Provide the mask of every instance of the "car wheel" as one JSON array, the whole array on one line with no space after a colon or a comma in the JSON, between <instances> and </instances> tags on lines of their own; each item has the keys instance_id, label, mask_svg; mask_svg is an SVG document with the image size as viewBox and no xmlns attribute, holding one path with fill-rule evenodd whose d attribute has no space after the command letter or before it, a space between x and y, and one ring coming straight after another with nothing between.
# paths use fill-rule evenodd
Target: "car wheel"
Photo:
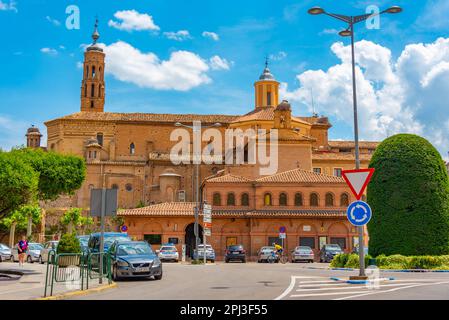
<instances>
[{"instance_id":1,"label":"car wheel","mask_svg":"<svg viewBox=\"0 0 449 320\"><path fill-rule=\"evenodd\" d=\"M39 264L44 264L42 257L43 256L41 256L40 255L38 260Z\"/></svg>"},{"instance_id":2,"label":"car wheel","mask_svg":"<svg viewBox=\"0 0 449 320\"><path fill-rule=\"evenodd\" d=\"M15 262L14 257L15 256L11 255L10 260L11 262Z\"/></svg>"},{"instance_id":3,"label":"car wheel","mask_svg":"<svg viewBox=\"0 0 449 320\"><path fill-rule=\"evenodd\" d=\"M27 256L27 260L26 258L27 263L33 263L31 256Z\"/></svg>"},{"instance_id":4,"label":"car wheel","mask_svg":"<svg viewBox=\"0 0 449 320\"><path fill-rule=\"evenodd\" d=\"M243 258L242 263L246 263L246 259L244 259Z\"/></svg>"},{"instance_id":5,"label":"car wheel","mask_svg":"<svg viewBox=\"0 0 449 320\"><path fill-rule=\"evenodd\" d=\"M155 278L153 279L157 280L161 280L163 275L161 271L161 274L153 277Z\"/></svg>"},{"instance_id":6,"label":"car wheel","mask_svg":"<svg viewBox=\"0 0 449 320\"><path fill-rule=\"evenodd\" d=\"M118 281L119 279L118 275L117 274L117 268L114 264L113 269L112 277L113 281Z\"/></svg>"},{"instance_id":7,"label":"car wheel","mask_svg":"<svg viewBox=\"0 0 449 320\"><path fill-rule=\"evenodd\" d=\"M0 257L0 263L4 261L3 260L1 256Z\"/></svg>"}]
</instances>

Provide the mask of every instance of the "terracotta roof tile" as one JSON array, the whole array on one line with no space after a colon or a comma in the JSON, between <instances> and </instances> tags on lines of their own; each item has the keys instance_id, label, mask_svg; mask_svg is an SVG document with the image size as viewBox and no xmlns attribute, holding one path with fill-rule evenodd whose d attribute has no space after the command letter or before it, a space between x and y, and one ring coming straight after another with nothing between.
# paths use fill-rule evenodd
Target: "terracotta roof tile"
<instances>
[{"instance_id":1,"label":"terracotta roof tile","mask_svg":"<svg viewBox=\"0 0 449 320\"><path fill-rule=\"evenodd\" d=\"M355 145L354 141L329 141L329 146L336 148L353 148L356 146ZM380 143L381 142L371 141L360 141L359 143L359 147L362 148L376 148Z\"/></svg>"},{"instance_id":2,"label":"terracotta roof tile","mask_svg":"<svg viewBox=\"0 0 449 320\"><path fill-rule=\"evenodd\" d=\"M239 117L232 122L235 123L248 121L257 120L274 120L274 113L275 107L259 107L244 115ZM306 121L301 119L302 118L292 116L292 120L306 124L310 124L310 123Z\"/></svg>"},{"instance_id":3,"label":"terracotta roof tile","mask_svg":"<svg viewBox=\"0 0 449 320\"><path fill-rule=\"evenodd\" d=\"M230 123L239 117L238 116L232 115L212 115L190 114L168 114L146 113L122 113L100 112L78 112L50 121L61 120L79 120L102 121L132 121L155 122L191 122L194 120L198 120L205 123L213 123L217 122L224 123Z\"/></svg>"},{"instance_id":4,"label":"terracotta roof tile","mask_svg":"<svg viewBox=\"0 0 449 320\"><path fill-rule=\"evenodd\" d=\"M278 210L274 209L268 210L240 210L218 209L213 209L212 214L214 216L227 216L250 217L271 217L275 216L282 217L288 216L289 217L344 217L347 213L343 210L319 209L285 210ZM194 209L195 203L191 202L167 202L140 208L122 210L118 212L118 216L194 216Z\"/></svg>"},{"instance_id":5,"label":"terracotta roof tile","mask_svg":"<svg viewBox=\"0 0 449 320\"><path fill-rule=\"evenodd\" d=\"M312 156L312 160L346 160L355 161L355 155L352 153L344 153L328 152L325 152L321 153L313 153ZM371 154L362 153L361 155L360 153L360 160L363 161L370 161L370 160L372 156Z\"/></svg>"},{"instance_id":6,"label":"terracotta roof tile","mask_svg":"<svg viewBox=\"0 0 449 320\"><path fill-rule=\"evenodd\" d=\"M260 178L256 180L259 183L320 183L345 183L344 179L339 177L320 174L311 171L307 171L302 169L295 169L283 172L273 175Z\"/></svg>"},{"instance_id":7,"label":"terracotta roof tile","mask_svg":"<svg viewBox=\"0 0 449 320\"><path fill-rule=\"evenodd\" d=\"M238 176L230 174L224 174L226 175L214 176L213 176L206 180L207 182L212 183L246 183L251 182L251 180L241 176Z\"/></svg>"}]
</instances>

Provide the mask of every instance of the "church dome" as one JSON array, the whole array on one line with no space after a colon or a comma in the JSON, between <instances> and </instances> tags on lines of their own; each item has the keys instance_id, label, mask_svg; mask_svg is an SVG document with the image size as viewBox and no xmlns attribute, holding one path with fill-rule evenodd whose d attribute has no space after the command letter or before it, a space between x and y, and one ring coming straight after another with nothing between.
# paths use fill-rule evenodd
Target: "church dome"
<instances>
[{"instance_id":1,"label":"church dome","mask_svg":"<svg viewBox=\"0 0 449 320\"><path fill-rule=\"evenodd\" d=\"M263 72L261 76L260 75L259 80L275 80L274 76L271 73L268 67L266 67Z\"/></svg>"},{"instance_id":2,"label":"church dome","mask_svg":"<svg viewBox=\"0 0 449 320\"><path fill-rule=\"evenodd\" d=\"M286 100L284 100L277 106L276 110L279 111L291 111L291 107L290 103Z\"/></svg>"},{"instance_id":3,"label":"church dome","mask_svg":"<svg viewBox=\"0 0 449 320\"><path fill-rule=\"evenodd\" d=\"M31 135L29 134L34 135L32 134L36 135L40 135L40 132L38 128L33 126L27 129L27 135Z\"/></svg>"}]
</instances>

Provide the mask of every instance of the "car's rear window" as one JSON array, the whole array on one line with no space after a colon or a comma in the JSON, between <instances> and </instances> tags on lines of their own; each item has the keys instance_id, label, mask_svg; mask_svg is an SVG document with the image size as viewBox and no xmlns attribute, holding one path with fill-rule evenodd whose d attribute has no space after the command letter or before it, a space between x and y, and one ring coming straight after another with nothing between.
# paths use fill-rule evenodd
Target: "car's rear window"
<instances>
[{"instance_id":1,"label":"car's rear window","mask_svg":"<svg viewBox=\"0 0 449 320\"><path fill-rule=\"evenodd\" d=\"M161 249L159 250L164 251L172 251L174 252L178 250L174 247L161 247Z\"/></svg>"},{"instance_id":2,"label":"car's rear window","mask_svg":"<svg viewBox=\"0 0 449 320\"><path fill-rule=\"evenodd\" d=\"M237 246L231 246L230 245L229 250L242 250L243 248L243 246L235 245Z\"/></svg>"}]
</instances>

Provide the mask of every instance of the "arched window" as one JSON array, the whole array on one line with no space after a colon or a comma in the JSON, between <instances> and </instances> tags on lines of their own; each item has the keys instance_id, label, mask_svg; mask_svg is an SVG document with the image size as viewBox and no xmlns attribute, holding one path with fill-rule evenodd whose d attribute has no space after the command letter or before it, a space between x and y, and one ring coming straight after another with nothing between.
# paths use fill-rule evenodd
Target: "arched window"
<instances>
[{"instance_id":1,"label":"arched window","mask_svg":"<svg viewBox=\"0 0 449 320\"><path fill-rule=\"evenodd\" d=\"M130 146L130 154L133 155L135 154L135 147L134 143L131 143Z\"/></svg>"},{"instance_id":2,"label":"arched window","mask_svg":"<svg viewBox=\"0 0 449 320\"><path fill-rule=\"evenodd\" d=\"M282 206L287 206L287 194L285 193L281 193L279 196L279 205Z\"/></svg>"},{"instance_id":3,"label":"arched window","mask_svg":"<svg viewBox=\"0 0 449 320\"><path fill-rule=\"evenodd\" d=\"M99 84L98 87L98 97L101 97L101 84Z\"/></svg>"},{"instance_id":4,"label":"arched window","mask_svg":"<svg viewBox=\"0 0 449 320\"><path fill-rule=\"evenodd\" d=\"M93 66L92 69L92 79L94 79L96 75L95 66Z\"/></svg>"},{"instance_id":5,"label":"arched window","mask_svg":"<svg viewBox=\"0 0 449 320\"><path fill-rule=\"evenodd\" d=\"M99 145L103 146L103 134L101 133L97 133L97 136L96 137Z\"/></svg>"},{"instance_id":6,"label":"arched window","mask_svg":"<svg viewBox=\"0 0 449 320\"><path fill-rule=\"evenodd\" d=\"M272 204L272 197L270 193L266 193L264 196L264 205L267 206L271 206Z\"/></svg>"},{"instance_id":7,"label":"arched window","mask_svg":"<svg viewBox=\"0 0 449 320\"><path fill-rule=\"evenodd\" d=\"M310 193L310 204L311 208L313 206L317 206L319 205L319 201L318 196L316 193L312 193L311 195Z\"/></svg>"},{"instance_id":8,"label":"arched window","mask_svg":"<svg viewBox=\"0 0 449 320\"><path fill-rule=\"evenodd\" d=\"M95 97L95 86L93 83L91 86L91 97Z\"/></svg>"},{"instance_id":9,"label":"arched window","mask_svg":"<svg viewBox=\"0 0 449 320\"><path fill-rule=\"evenodd\" d=\"M249 197L248 193L243 193L241 196L241 205L244 206L249 206Z\"/></svg>"},{"instance_id":10,"label":"arched window","mask_svg":"<svg viewBox=\"0 0 449 320\"><path fill-rule=\"evenodd\" d=\"M87 84L85 84L84 87L84 96L87 97Z\"/></svg>"},{"instance_id":11,"label":"arched window","mask_svg":"<svg viewBox=\"0 0 449 320\"><path fill-rule=\"evenodd\" d=\"M234 193L228 193L227 196L227 205L230 206L235 206L235 197Z\"/></svg>"},{"instance_id":12,"label":"arched window","mask_svg":"<svg viewBox=\"0 0 449 320\"><path fill-rule=\"evenodd\" d=\"M340 205L341 207L345 207L349 205L349 197L347 193L343 193L342 195L341 193L340 200Z\"/></svg>"},{"instance_id":13,"label":"arched window","mask_svg":"<svg viewBox=\"0 0 449 320\"><path fill-rule=\"evenodd\" d=\"M326 193L325 198L325 204L327 207L331 207L334 206L334 197L332 193Z\"/></svg>"},{"instance_id":14,"label":"arched window","mask_svg":"<svg viewBox=\"0 0 449 320\"><path fill-rule=\"evenodd\" d=\"M213 205L216 206L221 206L221 194L217 192L213 194Z\"/></svg>"},{"instance_id":15,"label":"arched window","mask_svg":"<svg viewBox=\"0 0 449 320\"><path fill-rule=\"evenodd\" d=\"M298 193L295 194L295 206L303 206L303 199L302 194L298 192Z\"/></svg>"},{"instance_id":16,"label":"arched window","mask_svg":"<svg viewBox=\"0 0 449 320\"><path fill-rule=\"evenodd\" d=\"M91 101L90 106L92 108L94 108L94 101Z\"/></svg>"}]
</instances>

